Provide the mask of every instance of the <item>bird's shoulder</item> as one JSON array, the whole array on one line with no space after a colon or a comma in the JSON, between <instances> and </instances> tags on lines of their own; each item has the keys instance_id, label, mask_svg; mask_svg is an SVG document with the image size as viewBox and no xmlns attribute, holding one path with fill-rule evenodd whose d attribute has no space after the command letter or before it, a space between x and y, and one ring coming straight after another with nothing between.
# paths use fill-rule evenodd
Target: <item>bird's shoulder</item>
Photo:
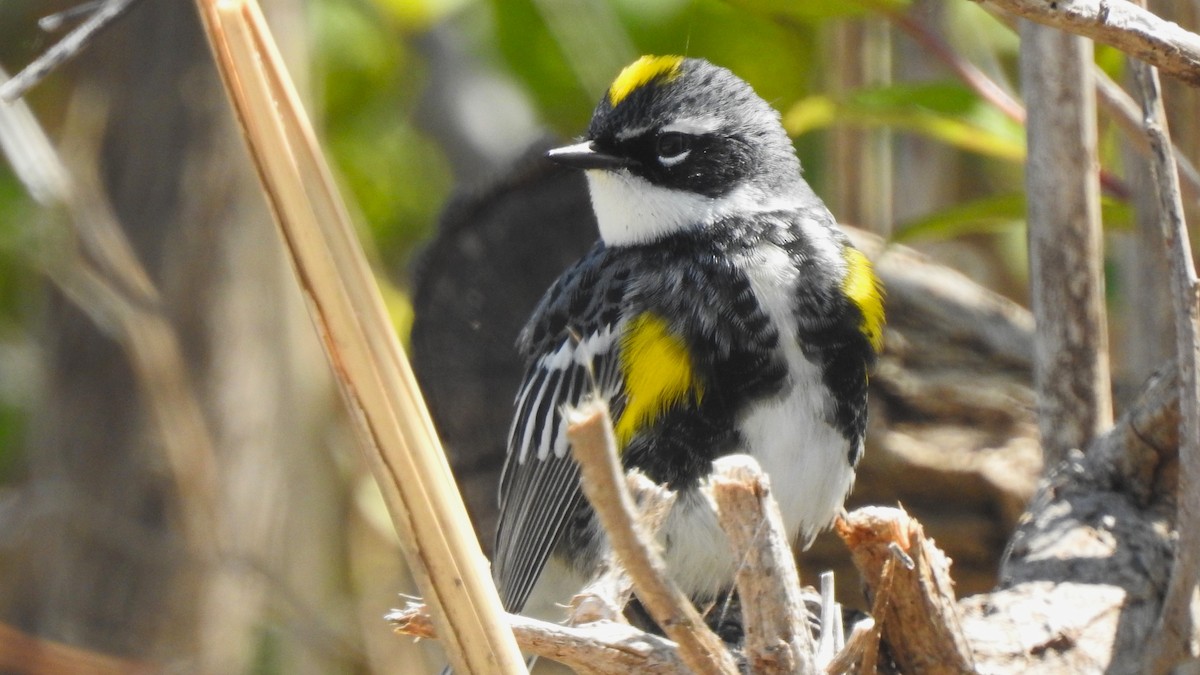
<instances>
[{"instance_id":1,"label":"bird's shoulder","mask_svg":"<svg viewBox=\"0 0 1200 675\"><path fill-rule=\"evenodd\" d=\"M784 254L775 264L788 266L787 274L792 280L792 309L800 338L809 342L855 348L870 363L879 349L883 320L883 287L867 257L854 246L825 207L805 207L764 214L758 218L749 220L747 228L753 232L745 237L766 246L775 247Z\"/></svg>"},{"instance_id":2,"label":"bird's shoulder","mask_svg":"<svg viewBox=\"0 0 1200 675\"><path fill-rule=\"evenodd\" d=\"M517 343L518 351L528 359L555 349L564 339L573 335L577 338L599 332L605 327L618 323L628 282L636 265L636 258L605 246L602 242L597 242L587 253L563 272L545 292L519 336Z\"/></svg>"},{"instance_id":3,"label":"bird's shoulder","mask_svg":"<svg viewBox=\"0 0 1200 675\"><path fill-rule=\"evenodd\" d=\"M557 351L566 339L580 342L591 336L613 329L644 312L682 317L704 312L707 304L697 302L701 296L737 294L745 284L744 276L726 255L729 251L725 243L699 233L671 235L655 242L631 246L607 246L600 241L584 256L561 274L543 296L518 338L518 349L527 360Z\"/></svg>"}]
</instances>

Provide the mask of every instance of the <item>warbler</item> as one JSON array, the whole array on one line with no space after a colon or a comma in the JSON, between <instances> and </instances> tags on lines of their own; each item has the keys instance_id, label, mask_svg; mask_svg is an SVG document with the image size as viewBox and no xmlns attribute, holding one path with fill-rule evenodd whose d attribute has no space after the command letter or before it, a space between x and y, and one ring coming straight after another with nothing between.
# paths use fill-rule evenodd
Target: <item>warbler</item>
<instances>
[{"instance_id":1,"label":"warbler","mask_svg":"<svg viewBox=\"0 0 1200 675\"><path fill-rule=\"evenodd\" d=\"M569 451L563 410L594 394L609 403L621 462L678 491L677 501L658 534L669 573L696 603L714 599L732 587L736 561L710 507L700 492L717 457L740 452L755 457L769 476L790 537L806 546L841 510L862 454L867 417L868 373L882 344L883 291L866 257L852 245L801 175L801 166L778 113L731 71L697 58L646 55L620 72L596 108L582 142L549 151L550 160L585 171L600 239L584 257L563 273L545 294L517 340L527 368L516 397L500 491L494 574L506 610L551 617L589 580L604 555L606 540L581 492L578 467Z\"/></svg>"}]
</instances>

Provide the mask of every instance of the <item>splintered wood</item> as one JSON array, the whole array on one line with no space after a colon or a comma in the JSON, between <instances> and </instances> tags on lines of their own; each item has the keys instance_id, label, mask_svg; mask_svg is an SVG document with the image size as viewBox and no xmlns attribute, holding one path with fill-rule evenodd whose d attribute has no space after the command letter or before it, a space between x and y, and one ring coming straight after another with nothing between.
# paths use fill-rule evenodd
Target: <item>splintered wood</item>
<instances>
[{"instance_id":1,"label":"splintered wood","mask_svg":"<svg viewBox=\"0 0 1200 675\"><path fill-rule=\"evenodd\" d=\"M876 606L875 620L892 657L903 672L938 673L975 673L973 655L962 631L947 558L924 534L923 528L902 509L868 507L857 510L834 525L837 533L851 550L854 562L873 594L886 594Z\"/></svg>"}]
</instances>

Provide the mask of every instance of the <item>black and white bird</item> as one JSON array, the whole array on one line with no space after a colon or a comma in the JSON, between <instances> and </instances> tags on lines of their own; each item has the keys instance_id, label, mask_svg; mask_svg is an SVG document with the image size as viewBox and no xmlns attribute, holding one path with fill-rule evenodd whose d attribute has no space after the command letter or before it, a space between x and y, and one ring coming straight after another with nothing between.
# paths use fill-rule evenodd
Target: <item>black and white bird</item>
<instances>
[{"instance_id":1,"label":"black and white bird","mask_svg":"<svg viewBox=\"0 0 1200 675\"><path fill-rule=\"evenodd\" d=\"M768 473L789 534L805 545L840 512L862 453L867 414L867 378L882 341L883 293L866 257L851 245L825 206L802 178L800 164L778 113L730 71L694 57L646 56L622 70L598 105L582 142L548 152L550 160L585 170L601 240L549 288L518 339L527 370L517 395L502 480L494 573L506 610L553 618L594 573L603 557L605 538L581 493L578 468L568 449L563 411L595 393L607 401L613 417L621 462L680 493L659 535L668 569L683 591L700 603L731 588L736 563L711 509L699 493L718 457L735 453L751 454Z\"/></svg>"}]
</instances>

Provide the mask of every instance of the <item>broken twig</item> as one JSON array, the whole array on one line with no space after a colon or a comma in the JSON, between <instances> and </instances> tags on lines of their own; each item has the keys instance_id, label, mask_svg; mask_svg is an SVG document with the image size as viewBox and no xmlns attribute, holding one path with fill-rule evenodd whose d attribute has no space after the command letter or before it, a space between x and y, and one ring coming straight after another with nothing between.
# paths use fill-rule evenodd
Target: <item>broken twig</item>
<instances>
[{"instance_id":1,"label":"broken twig","mask_svg":"<svg viewBox=\"0 0 1200 675\"><path fill-rule=\"evenodd\" d=\"M959 624L959 615L949 573L950 560L925 536L921 525L900 508L865 507L857 510L835 524L835 530L851 550L854 563L875 594L890 586L885 605L875 617L891 654L903 672L970 673L975 672L973 655ZM910 570L892 550L893 543L912 559L914 567Z\"/></svg>"},{"instance_id":2,"label":"broken twig","mask_svg":"<svg viewBox=\"0 0 1200 675\"><path fill-rule=\"evenodd\" d=\"M721 525L739 562L736 578L745 635L743 649L747 663L752 673L815 673L814 650L806 619L807 611L800 593L800 580L778 506L771 497L770 483L753 458L743 455L732 455L715 461L711 490Z\"/></svg>"},{"instance_id":3,"label":"broken twig","mask_svg":"<svg viewBox=\"0 0 1200 675\"><path fill-rule=\"evenodd\" d=\"M597 400L578 410L569 411L567 435L575 457L580 465L583 490L608 536L611 545L631 577L636 593L649 614L671 639L678 643L681 658L692 672L731 675L738 672L733 660L722 642L708 627L691 602L667 576L665 564L634 516L636 510L624 482L624 473L617 459L612 424L606 405Z\"/></svg>"}]
</instances>

